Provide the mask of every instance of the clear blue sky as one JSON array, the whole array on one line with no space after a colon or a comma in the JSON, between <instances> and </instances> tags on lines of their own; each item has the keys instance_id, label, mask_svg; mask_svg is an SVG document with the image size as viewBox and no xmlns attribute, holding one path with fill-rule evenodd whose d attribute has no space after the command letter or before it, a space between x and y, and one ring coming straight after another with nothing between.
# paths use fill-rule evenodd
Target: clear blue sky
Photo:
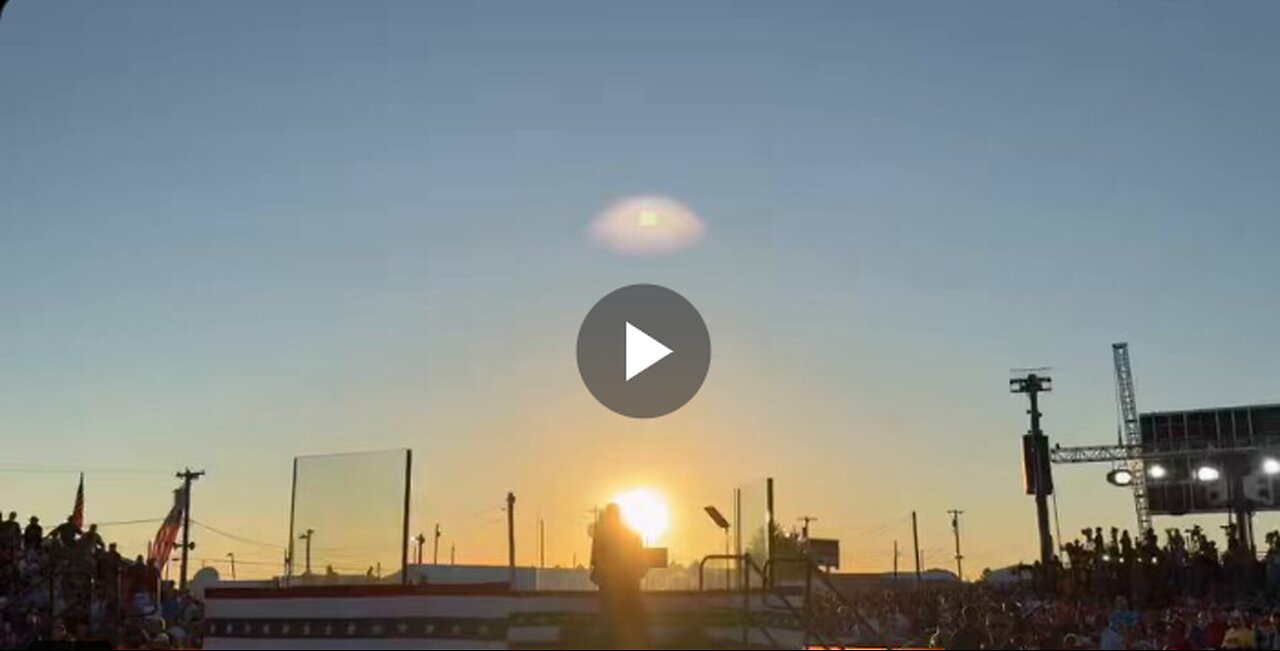
<instances>
[{"instance_id":1,"label":"clear blue sky","mask_svg":"<svg viewBox=\"0 0 1280 651\"><path fill-rule=\"evenodd\" d=\"M1268 3L522 3L101 3L12 1L0 25L0 466L90 469L92 520L161 517L171 482L165 475L119 475L91 469L209 467L197 503L210 524L282 542L290 458L301 453L406 446L419 450L417 523L443 522L470 560L497 560L503 543L481 513L512 487L553 522L555 554L586 553L579 512L629 481L655 483L671 494L683 540L715 543L696 510L748 476L777 476L783 516L819 515L818 531L844 537L854 567L884 567L902 515L920 508L937 562L945 560L945 508L966 508L976 565L1008 562L1034 554L1032 506L1020 493L1017 437L1025 427L1021 401L1005 394L1010 367L1053 365L1058 391L1047 401L1049 433L1065 444L1110 441L1116 432L1109 343L1132 341L1141 408L1280 401L1280 83L1280 6ZM623 422L593 403L576 378L571 349L579 320L600 294L639 280L668 284L701 306L717 352L705 391L682 413L655 423ZM684 200L709 226L702 244L667 258L621 258L589 246L583 229L607 203L642 192ZM1063 529L1131 521L1126 495L1101 485L1102 468L1061 472ZM0 507L60 518L74 490L67 476L0 472ZM133 546L152 534L146 527L113 531ZM623 436L642 442L625 457Z\"/></svg>"}]
</instances>

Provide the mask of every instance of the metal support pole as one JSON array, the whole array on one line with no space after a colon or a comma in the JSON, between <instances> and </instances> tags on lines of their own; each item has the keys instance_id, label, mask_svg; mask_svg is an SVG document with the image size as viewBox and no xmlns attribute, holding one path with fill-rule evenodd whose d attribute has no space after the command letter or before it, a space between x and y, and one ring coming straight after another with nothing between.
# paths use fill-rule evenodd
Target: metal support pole
<instances>
[{"instance_id":1,"label":"metal support pole","mask_svg":"<svg viewBox=\"0 0 1280 651\"><path fill-rule=\"evenodd\" d=\"M413 455L412 450L406 450L404 481L403 513L401 541L401 585L409 585L409 563L408 550L410 531L410 522L412 483L412 469Z\"/></svg>"},{"instance_id":2,"label":"metal support pole","mask_svg":"<svg viewBox=\"0 0 1280 651\"><path fill-rule=\"evenodd\" d=\"M921 555L919 546L918 523L917 513L912 511L911 516L915 565L916 584L919 586L922 580Z\"/></svg>"},{"instance_id":3,"label":"metal support pole","mask_svg":"<svg viewBox=\"0 0 1280 651\"><path fill-rule=\"evenodd\" d=\"M509 584L513 590L516 584L516 559L515 544L514 521L514 511L516 498L513 492L509 492L506 497L506 504L508 531L508 550Z\"/></svg>"}]
</instances>

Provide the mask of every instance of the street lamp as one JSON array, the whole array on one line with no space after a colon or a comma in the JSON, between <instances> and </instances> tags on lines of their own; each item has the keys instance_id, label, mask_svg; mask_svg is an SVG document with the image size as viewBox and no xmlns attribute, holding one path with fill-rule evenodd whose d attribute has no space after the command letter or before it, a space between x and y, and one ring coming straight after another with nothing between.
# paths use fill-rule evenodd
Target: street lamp
<instances>
[{"instance_id":1,"label":"street lamp","mask_svg":"<svg viewBox=\"0 0 1280 651\"><path fill-rule=\"evenodd\" d=\"M304 576L311 576L312 544L315 531L309 528L302 534L298 536L299 540L305 541L305 555Z\"/></svg>"},{"instance_id":2,"label":"street lamp","mask_svg":"<svg viewBox=\"0 0 1280 651\"><path fill-rule=\"evenodd\" d=\"M423 561L423 549L426 539L425 534L420 532L418 535L410 539L411 542L416 543L416 564L421 565Z\"/></svg>"},{"instance_id":3,"label":"street lamp","mask_svg":"<svg viewBox=\"0 0 1280 651\"><path fill-rule=\"evenodd\" d=\"M727 592L731 589L731 568L728 557L730 556L731 524L717 508L711 504L703 508L719 529L724 532L725 538L725 588Z\"/></svg>"}]
</instances>

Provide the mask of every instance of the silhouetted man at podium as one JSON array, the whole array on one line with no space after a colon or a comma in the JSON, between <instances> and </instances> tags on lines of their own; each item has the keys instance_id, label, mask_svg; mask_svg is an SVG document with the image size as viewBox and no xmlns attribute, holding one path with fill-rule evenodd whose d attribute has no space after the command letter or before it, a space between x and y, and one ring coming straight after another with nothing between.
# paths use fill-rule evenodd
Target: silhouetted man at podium
<instances>
[{"instance_id":1,"label":"silhouetted man at podium","mask_svg":"<svg viewBox=\"0 0 1280 651\"><path fill-rule=\"evenodd\" d=\"M650 564L641 536L624 524L618 504L608 504L594 527L591 578L600 590L602 622L609 646L613 648L645 648L647 644L646 626L640 596L641 581Z\"/></svg>"}]
</instances>

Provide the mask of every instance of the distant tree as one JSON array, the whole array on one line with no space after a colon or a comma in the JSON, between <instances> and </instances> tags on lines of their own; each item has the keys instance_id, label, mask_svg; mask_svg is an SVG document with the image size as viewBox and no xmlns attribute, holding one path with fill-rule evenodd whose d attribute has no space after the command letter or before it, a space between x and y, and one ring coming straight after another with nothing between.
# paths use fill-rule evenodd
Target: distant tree
<instances>
[{"instance_id":1,"label":"distant tree","mask_svg":"<svg viewBox=\"0 0 1280 651\"><path fill-rule=\"evenodd\" d=\"M773 560L772 566L775 580L782 581L804 578L805 570L803 563L795 560L807 557L807 551L799 532L795 530L785 531L775 523L769 525L770 535L767 545L763 527L754 531L744 551L751 556L752 561L763 570L768 561Z\"/></svg>"}]
</instances>

